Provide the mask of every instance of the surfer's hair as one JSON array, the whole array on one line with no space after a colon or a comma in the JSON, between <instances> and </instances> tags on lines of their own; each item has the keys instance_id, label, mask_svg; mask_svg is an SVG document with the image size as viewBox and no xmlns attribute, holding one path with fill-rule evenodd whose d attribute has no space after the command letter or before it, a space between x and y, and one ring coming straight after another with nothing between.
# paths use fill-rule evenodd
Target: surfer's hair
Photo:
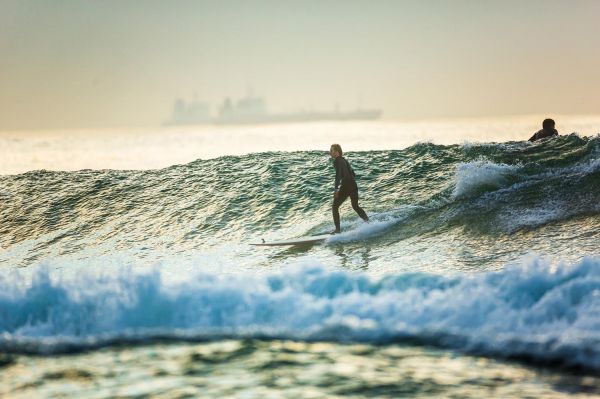
<instances>
[{"instance_id":1,"label":"surfer's hair","mask_svg":"<svg viewBox=\"0 0 600 399\"><path fill-rule=\"evenodd\" d=\"M332 144L331 147L331 149L339 153L341 157L342 155L343 157L343 152L341 146L338 144Z\"/></svg>"},{"instance_id":2,"label":"surfer's hair","mask_svg":"<svg viewBox=\"0 0 600 399\"><path fill-rule=\"evenodd\" d=\"M543 127L543 129L554 129L555 127L555 121L552 119L549 118L544 120L542 125Z\"/></svg>"}]
</instances>

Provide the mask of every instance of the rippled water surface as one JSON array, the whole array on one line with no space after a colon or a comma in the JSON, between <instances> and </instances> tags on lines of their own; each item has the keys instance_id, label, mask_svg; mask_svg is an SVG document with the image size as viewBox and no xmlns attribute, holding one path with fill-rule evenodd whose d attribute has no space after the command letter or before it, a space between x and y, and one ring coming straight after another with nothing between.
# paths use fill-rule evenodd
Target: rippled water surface
<instances>
[{"instance_id":1,"label":"rippled water surface","mask_svg":"<svg viewBox=\"0 0 600 399\"><path fill-rule=\"evenodd\" d=\"M106 397L194 397L557 397L599 394L600 346L600 259L598 252L600 220L600 138L577 133L542 142L512 141L456 144L424 142L391 148L376 146L345 154L357 173L361 206L370 214L370 224L363 223L346 203L342 208L342 232L319 245L288 247L253 247L250 243L324 233L332 229L331 206L334 172L327 152L312 150L256 152L195 160L158 169L37 170L0 176L0 358L2 394L17 397L47 396ZM366 139L368 131L358 126L352 137ZM262 138L275 133L255 128ZM499 124L495 130L510 129L511 124ZM375 134L393 134L389 126ZM320 140L335 141L326 134Z\"/></svg>"},{"instance_id":2,"label":"rippled water surface","mask_svg":"<svg viewBox=\"0 0 600 399\"><path fill-rule=\"evenodd\" d=\"M40 358L18 357L3 357L4 368L0 378L0 393L23 398L39 395L50 397L71 396L96 398L109 397L142 397L149 396L167 398L191 397L306 398L346 397L373 398L420 397L503 398L542 398L589 397L600 393L598 378L544 369L533 369L514 364L508 364L481 357L459 356L441 350L391 345L387 346L349 345L287 341L223 341L216 343L199 344L149 345L144 347L104 349L91 354Z\"/></svg>"}]
</instances>

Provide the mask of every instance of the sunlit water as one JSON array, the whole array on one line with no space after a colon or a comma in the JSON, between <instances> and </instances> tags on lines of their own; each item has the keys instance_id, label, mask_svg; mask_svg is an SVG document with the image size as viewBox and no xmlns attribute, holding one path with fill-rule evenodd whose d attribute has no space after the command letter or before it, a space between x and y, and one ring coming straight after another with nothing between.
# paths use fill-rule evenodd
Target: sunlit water
<instances>
[{"instance_id":1,"label":"sunlit water","mask_svg":"<svg viewBox=\"0 0 600 399\"><path fill-rule=\"evenodd\" d=\"M598 250L600 204L600 117L556 117L562 137L533 144L526 142L542 118L524 117L503 119L397 123L385 122L87 131L4 133L0 134L0 248L0 394L12 397L138 397L146 395L164 397L568 397L600 393L600 265ZM326 151L332 142L341 143L357 173L361 202L372 221L365 225L346 203L342 209L342 233L320 245L266 248L250 246L254 241L318 234L332 229L330 206L334 172Z\"/></svg>"},{"instance_id":2,"label":"sunlit water","mask_svg":"<svg viewBox=\"0 0 600 399\"><path fill-rule=\"evenodd\" d=\"M325 122L302 124L247 126L187 126L175 127L79 129L44 131L0 131L0 174L13 174L40 169L70 171L84 169L153 169L226 155L241 155L255 152L327 150L332 143L341 143L346 151L388 150L403 149L417 142L432 142L438 144L460 144L468 142L498 142L527 139L540 128L545 115L480 119L396 122L387 121L367 122ZM557 127L561 134L577 133L588 136L600 133L600 116L555 116Z\"/></svg>"}]
</instances>

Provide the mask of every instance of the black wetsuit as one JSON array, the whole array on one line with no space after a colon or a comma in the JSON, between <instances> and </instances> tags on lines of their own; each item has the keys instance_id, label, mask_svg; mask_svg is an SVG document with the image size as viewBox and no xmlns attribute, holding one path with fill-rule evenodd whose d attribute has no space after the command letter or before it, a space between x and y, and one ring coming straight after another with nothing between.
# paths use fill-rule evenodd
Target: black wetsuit
<instances>
[{"instance_id":1,"label":"black wetsuit","mask_svg":"<svg viewBox=\"0 0 600 399\"><path fill-rule=\"evenodd\" d=\"M558 136L558 133L556 129L542 129L535 133L529 140L531 142L544 138L555 136Z\"/></svg>"},{"instance_id":2,"label":"black wetsuit","mask_svg":"<svg viewBox=\"0 0 600 399\"><path fill-rule=\"evenodd\" d=\"M367 221L368 217L366 213L358 204L358 187L355 180L355 173L347 160L341 156L334 159L334 167L336 171L335 184L335 190L338 191L338 195L333 202L332 210L336 231L340 232L340 223L339 206L350 196L352 207L363 220Z\"/></svg>"}]
</instances>

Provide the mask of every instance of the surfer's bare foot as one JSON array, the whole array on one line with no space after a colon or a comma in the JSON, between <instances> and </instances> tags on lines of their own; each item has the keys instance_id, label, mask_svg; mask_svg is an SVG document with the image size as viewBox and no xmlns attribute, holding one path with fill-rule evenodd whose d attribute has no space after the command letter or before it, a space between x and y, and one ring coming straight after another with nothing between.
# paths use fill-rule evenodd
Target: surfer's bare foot
<instances>
[{"instance_id":1,"label":"surfer's bare foot","mask_svg":"<svg viewBox=\"0 0 600 399\"><path fill-rule=\"evenodd\" d=\"M329 233L332 235L341 233L341 230L337 229L335 230L334 230L331 232Z\"/></svg>"}]
</instances>

